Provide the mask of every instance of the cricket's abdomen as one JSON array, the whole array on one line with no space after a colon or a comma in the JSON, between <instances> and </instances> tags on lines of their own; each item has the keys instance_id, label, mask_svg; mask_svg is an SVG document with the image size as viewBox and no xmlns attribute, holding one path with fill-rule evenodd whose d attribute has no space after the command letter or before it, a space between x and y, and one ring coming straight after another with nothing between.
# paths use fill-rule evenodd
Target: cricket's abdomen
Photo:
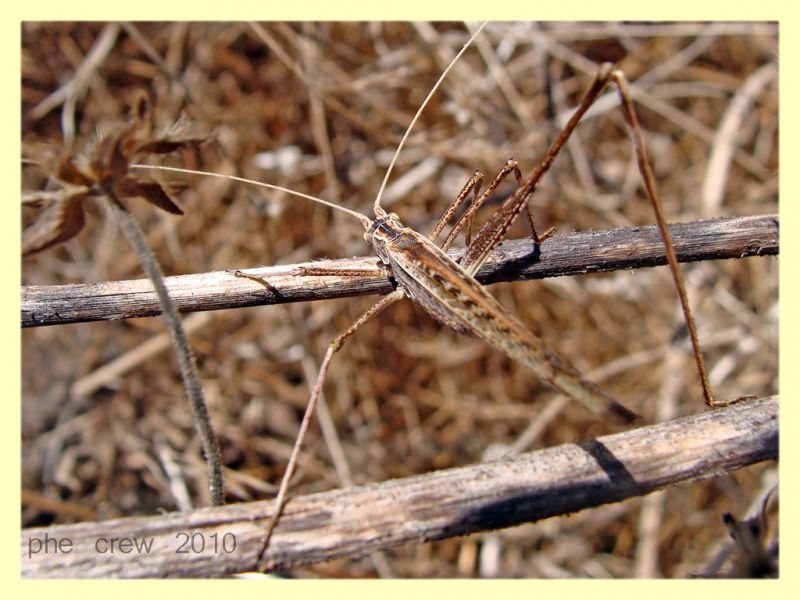
<instances>
[{"instance_id":1,"label":"cricket's abdomen","mask_svg":"<svg viewBox=\"0 0 800 600\"><path fill-rule=\"evenodd\" d=\"M639 417L597 386L586 380L566 361L545 347L541 340L517 319L506 311L488 291L445 253L428 239L406 228L402 234L385 243L385 251L379 254L388 258L398 284L412 300L437 320L457 331L474 335L530 369L542 380L581 403L594 412L619 422L630 423Z\"/></svg>"}]
</instances>

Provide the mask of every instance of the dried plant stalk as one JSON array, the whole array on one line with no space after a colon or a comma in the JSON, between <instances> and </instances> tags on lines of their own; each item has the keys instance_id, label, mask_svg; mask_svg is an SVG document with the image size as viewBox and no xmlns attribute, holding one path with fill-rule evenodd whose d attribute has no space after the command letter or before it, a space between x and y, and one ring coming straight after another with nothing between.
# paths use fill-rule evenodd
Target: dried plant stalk
<instances>
[{"instance_id":1,"label":"dried plant stalk","mask_svg":"<svg viewBox=\"0 0 800 600\"><path fill-rule=\"evenodd\" d=\"M504 460L291 499L260 568L285 569L341 557L355 557L413 541L436 540L525 523L645 494L658 489L709 477L761 461L778 459L778 397L769 397L592 440L550 448ZM251 569L253 552L263 536L262 522L270 516L273 502L259 502L191 512L24 530L21 545L22 575L28 577L218 577ZM138 553L135 561L128 555L99 555L94 542L113 537L150 543L152 551ZM75 550L69 554L32 553L47 534L51 540L70 540ZM184 535L204 540L204 551L175 553ZM221 548L227 535L227 551Z\"/></svg>"},{"instance_id":2,"label":"dried plant stalk","mask_svg":"<svg viewBox=\"0 0 800 600\"><path fill-rule=\"evenodd\" d=\"M238 276L234 270L168 277L165 281L171 297L181 312L202 311L389 293L392 283L381 273L369 274L375 263L374 257L338 259L272 267L254 267L238 271L270 283L266 286ZM532 253L530 240L512 240L502 243L477 274L477 279L484 284L658 266L664 264L663 247L655 226L560 235L546 241L547 261L538 260L538 253ZM23 286L21 292L21 325L31 327L89 321L153 316L160 312L158 301L147 280L135 280L59 286ZM779 220L777 215L726 218L673 225L671 229L679 261L686 262L777 255L779 251ZM364 277L345 276L299 277L294 274L309 266L322 267L333 270L364 271ZM464 253L462 248L451 251L451 256L458 258Z\"/></svg>"}]
</instances>

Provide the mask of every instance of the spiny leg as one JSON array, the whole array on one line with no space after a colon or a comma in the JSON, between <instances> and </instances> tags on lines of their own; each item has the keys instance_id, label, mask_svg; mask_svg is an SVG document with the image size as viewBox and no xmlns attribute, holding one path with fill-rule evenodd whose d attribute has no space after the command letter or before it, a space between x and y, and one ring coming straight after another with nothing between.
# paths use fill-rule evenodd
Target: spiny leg
<instances>
[{"instance_id":1,"label":"spiny leg","mask_svg":"<svg viewBox=\"0 0 800 600\"><path fill-rule=\"evenodd\" d=\"M477 235L468 248L467 252L462 260L462 264L470 274L474 274L486 260L492 251L503 238L533 193L542 177L549 169L553 161L583 116L608 83L612 65L606 63L600 69L593 83L567 124L548 149L542 160L533 170L520 188L516 190L490 218L479 231Z\"/></svg>"},{"instance_id":2,"label":"spiny leg","mask_svg":"<svg viewBox=\"0 0 800 600\"><path fill-rule=\"evenodd\" d=\"M524 202L524 208L526 215L528 224L534 245L538 246L555 232L555 227L551 227L541 237L537 233L533 217L528 201ZM509 166L512 162L514 166L513 170L518 186L522 186L524 183L521 172L516 161L510 159L507 163ZM465 242L468 247L471 243L471 220Z\"/></svg>"},{"instance_id":3,"label":"spiny leg","mask_svg":"<svg viewBox=\"0 0 800 600\"><path fill-rule=\"evenodd\" d=\"M555 230L554 226L550 228L540 237L536 230L533 217L527 200L524 205L528 223L534 245L539 246L542 242L553 234ZM513 170L518 186L522 186L524 182L517 161L509 159L504 167L499 174L489 191L493 192L495 187L499 184L501 179L507 174L509 168ZM471 206L471 211L468 230L466 238L466 245L471 246L471 240L472 214L477 210L477 206L473 211ZM454 232L451 232L452 237L462 227L457 223L458 228L454 227ZM481 205L488 199L489 193L482 199Z\"/></svg>"},{"instance_id":4,"label":"spiny leg","mask_svg":"<svg viewBox=\"0 0 800 600\"><path fill-rule=\"evenodd\" d=\"M684 283L657 193L655 183L624 74L611 63L604 63L599 69L594 81L567 124L548 149L543 159L531 173L523 184L486 223L469 246L462 260L462 265L473 276L505 235L533 193L537 185L584 115L610 82L618 88L623 115L634 149L649 201L653 207L656 219L664 244L667 258L690 335L706 405L713 407L723 405L714 400L711 393L694 320L689 305Z\"/></svg>"},{"instance_id":5,"label":"spiny leg","mask_svg":"<svg viewBox=\"0 0 800 600\"><path fill-rule=\"evenodd\" d=\"M556 229L555 227L551 227L543 234L541 236L537 233L532 213L528 202L526 200L524 207L529 227L534 245L538 247L540 244L555 233ZM517 180L519 186L523 185L523 180L518 168L515 172ZM467 245L470 246L470 237L468 234L467 241Z\"/></svg>"},{"instance_id":6,"label":"spiny leg","mask_svg":"<svg viewBox=\"0 0 800 600\"><path fill-rule=\"evenodd\" d=\"M458 209L465 201L471 191L474 195L473 205L478 201L480 190L483 180L483 174L479 171L475 171L471 178L467 182L454 200L440 218L436 225L428 236L432 241L436 240L444 228ZM446 241L442 248L446 249L448 245Z\"/></svg>"},{"instance_id":7,"label":"spiny leg","mask_svg":"<svg viewBox=\"0 0 800 600\"><path fill-rule=\"evenodd\" d=\"M472 222L475 214L494 192L506 176L511 172L515 174L518 184L522 185L522 176L517 161L510 158L488 187L479 196L477 188L474 200L466 211L457 219L447 237L442 245L442 249L447 250L466 224L468 226L466 244L470 244ZM437 235L452 216L459 204L464 201L466 194L462 191L446 212L434 230ZM552 229L540 237L536 232L532 215L527 205L525 206L534 242L537 245L552 233ZM478 176L483 177L477 171L465 188ZM428 237L435 241L435 236Z\"/></svg>"},{"instance_id":8,"label":"spiny leg","mask_svg":"<svg viewBox=\"0 0 800 600\"><path fill-rule=\"evenodd\" d=\"M379 266L364 268L347 268L319 267L311 265L312 266L304 266L296 268L292 274L305 277L315 276L317 277L328 276L351 277L357 278L360 277L368 277L381 276L386 274L386 269Z\"/></svg>"},{"instance_id":9,"label":"spiny leg","mask_svg":"<svg viewBox=\"0 0 800 600\"><path fill-rule=\"evenodd\" d=\"M444 251L448 249L458 234L467 223L471 228L473 218L478 209L482 206L503 180L512 170L519 171L516 161L509 160L498 173L490 184L480 195L476 192L474 200L465 212L457 219L447 237L441 246Z\"/></svg>"},{"instance_id":10,"label":"spiny leg","mask_svg":"<svg viewBox=\"0 0 800 600\"><path fill-rule=\"evenodd\" d=\"M351 336L365 323L395 302L405 297L405 293L398 289L385 296L362 315L344 332L332 341L329 345L322 363L315 383L312 389L308 403L276 497L274 510L266 529L265 536L258 553L255 565L256 570L262 560L277 522L281 515L287 501L286 497L289 485L296 468L296 463L308 428L322 390L328 369L333 356L342 346L347 339Z\"/></svg>"},{"instance_id":11,"label":"spiny leg","mask_svg":"<svg viewBox=\"0 0 800 600\"><path fill-rule=\"evenodd\" d=\"M727 402L716 402L712 395L693 315L691 310L682 275L660 201L657 194L655 182L628 87L627 80L622 71L609 64L611 79L617 88L621 103L624 119L633 144L639 168L643 178L647 194L653 208L664 245L669 265L680 300L690 337L706 405L710 407L726 406Z\"/></svg>"}]
</instances>

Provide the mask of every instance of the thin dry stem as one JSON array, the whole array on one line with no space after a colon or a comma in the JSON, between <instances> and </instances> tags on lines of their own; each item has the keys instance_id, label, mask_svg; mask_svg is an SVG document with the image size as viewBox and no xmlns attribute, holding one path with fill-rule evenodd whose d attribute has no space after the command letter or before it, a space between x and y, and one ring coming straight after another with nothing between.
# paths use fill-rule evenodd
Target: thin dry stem
<instances>
[{"instance_id":1,"label":"thin dry stem","mask_svg":"<svg viewBox=\"0 0 800 600\"><path fill-rule=\"evenodd\" d=\"M181 312L201 311L388 293L393 289L393 283L386 274L376 269L374 257L330 260L271 267L261 267L169 277L165 279L171 296ZM531 240L514 240L502 243L477 274L477 279L484 283L536 279L665 265L663 246L655 226L554 236L546 241L539 254L531 251ZM62 286L22 286L21 320L23 328L94 320L127 318L158 315L160 311L156 295L146 279ZM779 251L779 224L777 215L712 220L672 225L672 230L678 261L683 262L717 259L777 255ZM311 278L306 272L319 272L324 269L328 276ZM463 256L464 248L451 251L453 258Z\"/></svg>"},{"instance_id":2,"label":"thin dry stem","mask_svg":"<svg viewBox=\"0 0 800 600\"><path fill-rule=\"evenodd\" d=\"M221 451L213 429L204 398L195 360L186 336L180 317L165 284L160 266L150 250L143 233L138 225L121 204L110 188L105 192L110 200L109 204L118 220L121 228L139 257L143 268L155 290L165 323L170 334L196 428L201 439L208 469L208 485L212 506L221 506L224 502L224 494Z\"/></svg>"}]
</instances>

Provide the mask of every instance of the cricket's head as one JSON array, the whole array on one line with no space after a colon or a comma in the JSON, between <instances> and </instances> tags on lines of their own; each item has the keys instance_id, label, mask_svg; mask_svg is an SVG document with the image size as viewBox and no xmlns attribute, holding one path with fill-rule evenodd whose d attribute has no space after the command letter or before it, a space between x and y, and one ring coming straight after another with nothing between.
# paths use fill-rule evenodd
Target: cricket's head
<instances>
[{"instance_id":1,"label":"cricket's head","mask_svg":"<svg viewBox=\"0 0 800 600\"><path fill-rule=\"evenodd\" d=\"M387 213L381 210L379 214L376 214L376 219L370 223L369 228L365 228L364 238L365 242L373 247L378 255L383 258L382 251L386 244L391 242L398 238L405 231L405 226L401 223L397 214L393 213Z\"/></svg>"}]
</instances>

